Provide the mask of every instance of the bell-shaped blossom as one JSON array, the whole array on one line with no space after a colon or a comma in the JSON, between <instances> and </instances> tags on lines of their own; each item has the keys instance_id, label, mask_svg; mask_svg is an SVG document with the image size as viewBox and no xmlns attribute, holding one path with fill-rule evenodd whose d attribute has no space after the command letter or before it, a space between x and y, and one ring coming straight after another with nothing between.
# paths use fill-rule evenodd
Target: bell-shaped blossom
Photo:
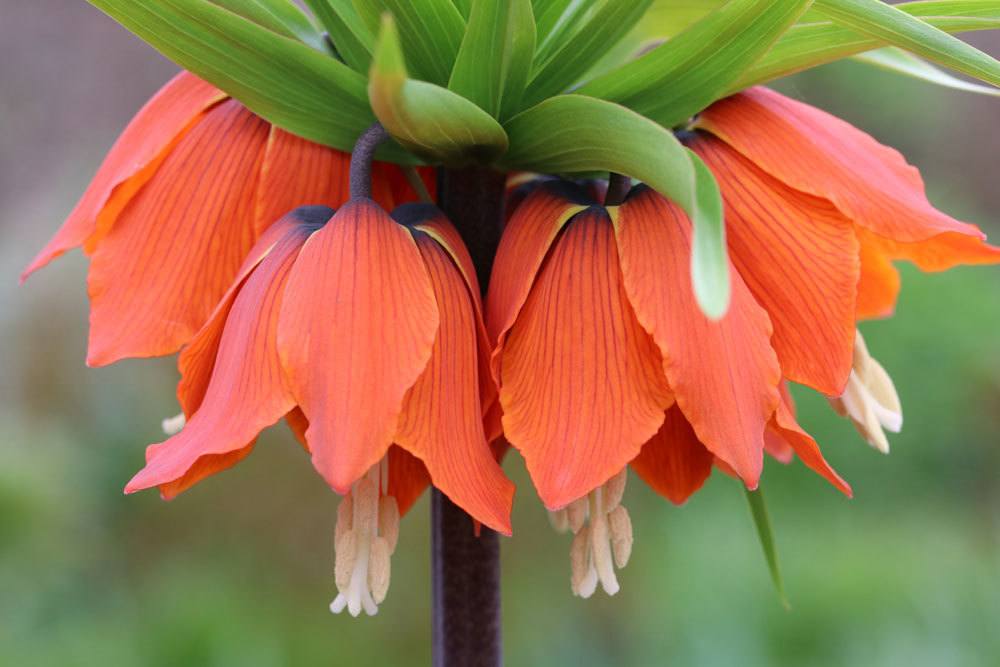
<instances>
[{"instance_id":1,"label":"bell-shaped blossom","mask_svg":"<svg viewBox=\"0 0 1000 667\"><path fill-rule=\"evenodd\" d=\"M311 456L314 467L334 490L345 495L338 518L336 579L340 594L331 608L373 614L388 588L388 558L395 546L398 520L430 482L481 523L509 535L513 486L503 474L488 445L482 417L496 396L488 370L488 349L475 272L457 233L440 211L430 205L412 204L397 208L393 219L369 198L352 199L337 211L324 207L300 207L265 230L213 313L180 355L181 381L177 393L187 421L176 435L147 449L147 464L126 486L127 493L156 486L170 498L207 476L234 465L252 450L258 432L285 417Z\"/></svg>"},{"instance_id":2,"label":"bell-shaped blossom","mask_svg":"<svg viewBox=\"0 0 1000 667\"><path fill-rule=\"evenodd\" d=\"M146 357L174 353L198 331L226 290L254 243L269 224L300 204L338 206L347 201L349 154L306 141L267 123L234 99L188 72L180 72L145 105L123 131L64 225L25 270L22 279L69 249L81 246L91 260L87 286L91 304L88 365L103 366L125 357ZM397 166L377 165L374 198L387 207L416 198Z\"/></svg>"}]
</instances>

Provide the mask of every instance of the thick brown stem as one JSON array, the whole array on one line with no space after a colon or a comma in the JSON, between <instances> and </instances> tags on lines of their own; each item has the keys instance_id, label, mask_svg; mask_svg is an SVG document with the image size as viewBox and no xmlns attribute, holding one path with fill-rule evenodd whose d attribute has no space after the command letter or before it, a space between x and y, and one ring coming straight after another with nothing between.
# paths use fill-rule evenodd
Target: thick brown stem
<instances>
[{"instance_id":1,"label":"thick brown stem","mask_svg":"<svg viewBox=\"0 0 1000 667\"><path fill-rule=\"evenodd\" d=\"M435 488L432 495L433 663L435 667L499 667L502 663L502 649L499 540L497 534L484 526L476 537L472 518ZM472 257L481 287L485 291L502 229L505 178L503 174L487 169L470 168L458 170L441 170L439 178L439 204L460 233Z\"/></svg>"}]
</instances>

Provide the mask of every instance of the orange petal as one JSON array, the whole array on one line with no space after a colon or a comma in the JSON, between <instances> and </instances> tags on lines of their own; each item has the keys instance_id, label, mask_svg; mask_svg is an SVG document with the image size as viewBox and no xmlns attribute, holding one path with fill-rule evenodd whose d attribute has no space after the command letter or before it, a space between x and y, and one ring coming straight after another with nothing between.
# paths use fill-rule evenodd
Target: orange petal
<instances>
[{"instance_id":1,"label":"orange petal","mask_svg":"<svg viewBox=\"0 0 1000 667\"><path fill-rule=\"evenodd\" d=\"M305 436L308 426L308 421L301 409L297 407L289 411L285 416L285 421L295 438L305 451L309 452L308 442Z\"/></svg>"},{"instance_id":2,"label":"orange petal","mask_svg":"<svg viewBox=\"0 0 1000 667\"><path fill-rule=\"evenodd\" d=\"M221 339L231 307L244 282L257 266L275 247L284 237L303 225L311 225L312 230L317 229L333 215L334 210L324 207L301 207L280 219L267 230L255 244L226 294L220 301L206 323L183 349L178 358L178 365L181 376L177 389L178 400L185 415L190 418L200 406L211 379Z\"/></svg>"},{"instance_id":3,"label":"orange petal","mask_svg":"<svg viewBox=\"0 0 1000 667\"><path fill-rule=\"evenodd\" d=\"M653 490L678 505L682 504L695 492L700 489L711 474L714 457L701 443L678 407L674 406L668 410L663 424L659 430L642 448L641 452L631 463L632 468Z\"/></svg>"},{"instance_id":4,"label":"orange petal","mask_svg":"<svg viewBox=\"0 0 1000 667\"><path fill-rule=\"evenodd\" d=\"M405 515L423 492L429 486L431 481L425 465L417 458L398 446L393 445L388 451L389 488L388 493L396 499L399 511L401 516Z\"/></svg>"},{"instance_id":5,"label":"orange petal","mask_svg":"<svg viewBox=\"0 0 1000 667\"><path fill-rule=\"evenodd\" d=\"M612 226L604 210L593 207L573 218L551 252L502 349L500 394L504 431L510 442L521 451L541 500L551 509L557 509L588 493L624 468L659 428L672 398L660 368L661 358L651 338L639 325L624 293Z\"/></svg>"},{"instance_id":6,"label":"orange petal","mask_svg":"<svg viewBox=\"0 0 1000 667\"><path fill-rule=\"evenodd\" d=\"M756 487L762 467L765 428L779 400L777 386L781 376L777 358L770 344L771 326L767 314L756 302L737 271L732 269L732 303L724 319L714 322L706 318L695 302L690 277L691 224L681 210L647 187L639 185L613 215L626 293L640 323L654 338L663 356L663 369L679 406L702 443L714 454L732 466L750 489Z\"/></svg>"},{"instance_id":7,"label":"orange petal","mask_svg":"<svg viewBox=\"0 0 1000 667\"><path fill-rule=\"evenodd\" d=\"M495 257L486 303L486 322L490 340L494 343L493 372L495 378L499 378L499 363L507 333L513 325L528 298L537 274L554 240L568 219L589 205L583 193L567 183L546 183L536 189L520 204L507 224Z\"/></svg>"},{"instance_id":8,"label":"orange petal","mask_svg":"<svg viewBox=\"0 0 1000 667\"><path fill-rule=\"evenodd\" d=\"M774 437L784 440L806 466L829 481L836 488L847 496L852 498L852 491L850 485L838 475L823 457L819 447L815 440L798 425L794 415L794 408L783 399L779 404L770 426L770 431Z\"/></svg>"},{"instance_id":9,"label":"orange petal","mask_svg":"<svg viewBox=\"0 0 1000 667\"><path fill-rule=\"evenodd\" d=\"M152 178L132 200L94 253L88 280L91 303L91 325L88 365L104 365L129 356L155 356L174 352L202 326L227 289L255 240L252 217L253 194L268 126L235 101L226 101L213 108L173 149Z\"/></svg>"},{"instance_id":10,"label":"orange petal","mask_svg":"<svg viewBox=\"0 0 1000 667\"><path fill-rule=\"evenodd\" d=\"M338 208L347 201L349 188L348 178L350 154L305 140L275 127L271 127L261 168L260 180L257 192L254 220L257 234L262 233L268 226L293 209L303 205L321 205Z\"/></svg>"},{"instance_id":11,"label":"orange petal","mask_svg":"<svg viewBox=\"0 0 1000 667\"><path fill-rule=\"evenodd\" d=\"M719 181L725 204L726 230L732 261L757 301L768 312L774 328L772 343L786 377L830 395L841 394L851 371L855 326L856 294L859 275L859 250L852 223L827 201L796 191L758 169L739 153L711 135L701 134L689 144L704 160Z\"/></svg>"},{"instance_id":12,"label":"orange petal","mask_svg":"<svg viewBox=\"0 0 1000 667\"><path fill-rule=\"evenodd\" d=\"M393 213L393 218L402 224L410 225L432 237L449 255L459 270L474 304L474 311L477 333L477 346L480 366L479 375L479 389L482 402L484 415L490 414L498 399L498 391L490 369L490 360L492 349L483 318L481 291L473 262L459 233L442 212L435 206L428 204L409 204L397 208ZM494 423L499 429L499 415Z\"/></svg>"},{"instance_id":13,"label":"orange petal","mask_svg":"<svg viewBox=\"0 0 1000 667\"><path fill-rule=\"evenodd\" d=\"M315 468L338 493L347 493L352 483L383 457L394 437L404 395L427 366L439 322L437 306L427 272L411 234L370 200L355 200L344 205L327 225L312 236L300 254L287 286L279 329L279 350L294 393L310 424L306 434Z\"/></svg>"},{"instance_id":14,"label":"orange petal","mask_svg":"<svg viewBox=\"0 0 1000 667\"><path fill-rule=\"evenodd\" d=\"M474 518L500 532L511 534L510 514L514 488L494 459L485 436L479 386L480 369L473 301L466 282L449 253L430 235L416 231L415 238L433 287L440 315L440 324L427 367L405 397L394 441L421 460L427 468L435 486Z\"/></svg>"},{"instance_id":15,"label":"orange petal","mask_svg":"<svg viewBox=\"0 0 1000 667\"><path fill-rule=\"evenodd\" d=\"M764 436L764 440L765 452L783 464L787 464L791 462L794 456L794 451L785 439L773 427L773 418L771 423L766 430ZM793 399L788 389L787 381L783 380L779 385L779 390L781 399L789 409L792 416L795 417L795 407Z\"/></svg>"},{"instance_id":16,"label":"orange petal","mask_svg":"<svg viewBox=\"0 0 1000 667\"><path fill-rule=\"evenodd\" d=\"M1000 263L1000 248L988 244L977 238L955 233L944 233L919 242L903 243L883 238L871 233L863 232L865 239L877 247L886 255L894 260L907 260L912 262L923 271L934 272L944 271L959 265L979 265Z\"/></svg>"},{"instance_id":17,"label":"orange petal","mask_svg":"<svg viewBox=\"0 0 1000 667\"><path fill-rule=\"evenodd\" d=\"M126 494L159 484L165 497L182 490L204 477L234 464L247 454L259 432L274 423L291 410L295 404L278 357L276 341L282 294L300 249L315 227L308 225L297 225L288 231L245 281L234 300L225 322L211 379L199 408L180 432L166 441L146 448L147 465L126 485Z\"/></svg>"},{"instance_id":18,"label":"orange petal","mask_svg":"<svg viewBox=\"0 0 1000 667\"><path fill-rule=\"evenodd\" d=\"M141 186L146 183L181 137L202 118L205 111L228 96L190 73L182 71L155 94L136 115L116 141L85 192L57 234L34 259L21 276L22 281L30 274L67 250L87 243L87 252L92 252L96 241L110 229L121 210Z\"/></svg>"},{"instance_id":19,"label":"orange petal","mask_svg":"<svg viewBox=\"0 0 1000 667\"><path fill-rule=\"evenodd\" d=\"M388 493L396 499L401 516L409 510L430 483L430 478L424 465L421 461L398 446L392 445L387 452L389 476ZM306 435L308 428L308 421L300 408L295 408L285 415L286 422L296 438L305 450L309 451Z\"/></svg>"},{"instance_id":20,"label":"orange petal","mask_svg":"<svg viewBox=\"0 0 1000 667\"><path fill-rule=\"evenodd\" d=\"M921 176L897 151L879 143L866 133L825 112L762 87L756 87L715 103L698 117L695 125L720 137L765 171L794 188L831 201L851 220L882 236L902 242L920 241L944 232L955 232L981 239L985 236L976 226L955 220L937 210L927 201Z\"/></svg>"},{"instance_id":21,"label":"orange petal","mask_svg":"<svg viewBox=\"0 0 1000 667\"><path fill-rule=\"evenodd\" d=\"M857 234L860 245L860 271L857 300L857 319L883 318L893 315L901 284L900 276L889 257L875 239L874 235L859 228Z\"/></svg>"}]
</instances>

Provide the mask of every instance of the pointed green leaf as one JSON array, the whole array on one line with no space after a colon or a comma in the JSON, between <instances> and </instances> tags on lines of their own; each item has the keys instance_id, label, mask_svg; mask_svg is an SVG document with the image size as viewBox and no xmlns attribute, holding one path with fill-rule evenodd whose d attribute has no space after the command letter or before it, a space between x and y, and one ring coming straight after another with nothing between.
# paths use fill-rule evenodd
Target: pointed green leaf
<instances>
[{"instance_id":1,"label":"pointed green leaf","mask_svg":"<svg viewBox=\"0 0 1000 667\"><path fill-rule=\"evenodd\" d=\"M409 79L394 21L391 16L385 14L374 55L368 90L371 106L379 120L394 139L413 153L430 161L456 166L474 163L487 164L503 154L507 148L507 136L497 121L470 101L446 89L430 83Z\"/></svg>"},{"instance_id":2,"label":"pointed green leaf","mask_svg":"<svg viewBox=\"0 0 1000 667\"><path fill-rule=\"evenodd\" d=\"M787 609L791 607L785 592L783 581L781 576L771 523L761 490L750 491L743 487L745 492L758 535L776 591L782 604Z\"/></svg>"},{"instance_id":3,"label":"pointed green leaf","mask_svg":"<svg viewBox=\"0 0 1000 667\"><path fill-rule=\"evenodd\" d=\"M226 91L260 116L299 136L343 150L351 150L356 139L374 120L367 99L364 77L337 60L294 40L281 36L206 0L160 0L154 3L131 0L89 0L96 6L180 65ZM413 160L397 149L387 149L385 157L400 160Z\"/></svg>"},{"instance_id":4,"label":"pointed green leaf","mask_svg":"<svg viewBox=\"0 0 1000 667\"><path fill-rule=\"evenodd\" d=\"M887 42L828 21L795 25L727 92L731 93L751 86L853 55L886 46ZM1000 28L1000 1L968 0L933 0L899 4L896 8L922 20L939 29L950 33Z\"/></svg>"},{"instance_id":5,"label":"pointed green leaf","mask_svg":"<svg viewBox=\"0 0 1000 667\"><path fill-rule=\"evenodd\" d=\"M601 55L626 36L642 17L653 0L605 0L573 35L559 42L560 46L551 56L543 60L536 60L535 68L525 96L525 106L533 105L553 95L561 93L582 78L599 59Z\"/></svg>"},{"instance_id":6,"label":"pointed green leaf","mask_svg":"<svg viewBox=\"0 0 1000 667\"><path fill-rule=\"evenodd\" d=\"M402 50L406 57L406 62L410 72L416 78L443 86L447 84L464 35L466 26L464 17L450 0L368 0L367 4L376 6L381 13L390 12L395 21Z\"/></svg>"},{"instance_id":7,"label":"pointed green leaf","mask_svg":"<svg viewBox=\"0 0 1000 667\"><path fill-rule=\"evenodd\" d=\"M583 85L577 92L620 103L666 126L671 126L684 121L722 95L798 18L813 0L788 0L778 3L768 0L733 0L683 32L640 57Z\"/></svg>"},{"instance_id":8,"label":"pointed green leaf","mask_svg":"<svg viewBox=\"0 0 1000 667\"><path fill-rule=\"evenodd\" d=\"M459 11L466 20L468 20L470 16L472 9L472 5L475 0L453 0L454 4Z\"/></svg>"},{"instance_id":9,"label":"pointed green leaf","mask_svg":"<svg viewBox=\"0 0 1000 667\"><path fill-rule=\"evenodd\" d=\"M572 0L532 0L533 11L536 27L536 40L540 54L550 42L550 38L557 26L561 24L572 23L571 17L564 17L572 4Z\"/></svg>"},{"instance_id":10,"label":"pointed green leaf","mask_svg":"<svg viewBox=\"0 0 1000 667\"><path fill-rule=\"evenodd\" d=\"M724 234L722 202L714 177L700 160L680 144L671 131L621 105L580 95L562 95L551 98L516 116L505 125L512 146L501 162L508 169L555 173L604 171L621 173L644 182L682 207L693 222L692 276L695 294L702 309L709 317L718 318L725 314L729 300L730 278Z\"/></svg>"},{"instance_id":11,"label":"pointed green leaf","mask_svg":"<svg viewBox=\"0 0 1000 667\"><path fill-rule=\"evenodd\" d=\"M964 91L994 96L1000 96L1000 89L991 87L960 79L936 67L916 56L893 46L853 56L854 60L941 86Z\"/></svg>"},{"instance_id":12,"label":"pointed green leaf","mask_svg":"<svg viewBox=\"0 0 1000 667\"><path fill-rule=\"evenodd\" d=\"M374 36L354 8L350 0L305 0L306 5L310 8L327 31L339 55L351 68L359 72L367 73L371 62L371 54L374 44Z\"/></svg>"},{"instance_id":13,"label":"pointed green leaf","mask_svg":"<svg viewBox=\"0 0 1000 667\"><path fill-rule=\"evenodd\" d=\"M291 0L210 0L215 4L252 21L279 34L297 39L319 50L327 51L327 47L322 35L303 12Z\"/></svg>"},{"instance_id":14,"label":"pointed green leaf","mask_svg":"<svg viewBox=\"0 0 1000 667\"><path fill-rule=\"evenodd\" d=\"M892 6L878 0L816 0L816 8L837 23L893 45L898 46L938 63L995 85L1000 85L1000 62L968 44Z\"/></svg>"},{"instance_id":15,"label":"pointed green leaf","mask_svg":"<svg viewBox=\"0 0 1000 667\"><path fill-rule=\"evenodd\" d=\"M516 112L528 77L534 52L534 24L530 0L473 0L469 23L448 85L449 89L470 100L495 117L501 118Z\"/></svg>"}]
</instances>

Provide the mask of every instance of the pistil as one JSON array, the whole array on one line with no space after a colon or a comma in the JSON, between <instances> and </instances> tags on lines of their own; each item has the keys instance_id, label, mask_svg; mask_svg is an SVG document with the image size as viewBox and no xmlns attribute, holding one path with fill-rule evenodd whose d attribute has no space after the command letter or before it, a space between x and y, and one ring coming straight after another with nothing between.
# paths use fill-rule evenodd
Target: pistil
<instances>
[{"instance_id":1,"label":"pistil","mask_svg":"<svg viewBox=\"0 0 1000 667\"><path fill-rule=\"evenodd\" d=\"M390 558L395 549L398 538L399 514L396 498L388 494L388 457L386 457L353 485L349 493L344 496L338 508L335 537L335 577L338 594L329 607L333 613L340 613L345 609L356 618L363 609L368 616L377 614L378 606L386 597L390 581Z\"/></svg>"}]
</instances>

